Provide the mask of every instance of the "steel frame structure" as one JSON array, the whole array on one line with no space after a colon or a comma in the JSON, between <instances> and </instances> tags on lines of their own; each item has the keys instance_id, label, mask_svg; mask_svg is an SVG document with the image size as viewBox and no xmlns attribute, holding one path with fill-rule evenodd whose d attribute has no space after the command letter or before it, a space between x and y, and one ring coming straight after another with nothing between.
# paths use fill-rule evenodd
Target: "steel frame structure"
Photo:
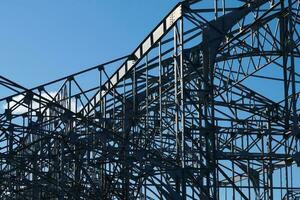
<instances>
[{"instance_id":1,"label":"steel frame structure","mask_svg":"<svg viewBox=\"0 0 300 200\"><path fill-rule=\"evenodd\" d=\"M0 199L188 199L299 199L300 193L299 169L300 161L299 96L300 70L296 67L300 62L300 33L300 0L192 0L178 3L132 53L123 57L30 89L24 87L4 77L0 77L1 90L11 93L0 99L0 105L5 108L0 115Z\"/></svg>"}]
</instances>

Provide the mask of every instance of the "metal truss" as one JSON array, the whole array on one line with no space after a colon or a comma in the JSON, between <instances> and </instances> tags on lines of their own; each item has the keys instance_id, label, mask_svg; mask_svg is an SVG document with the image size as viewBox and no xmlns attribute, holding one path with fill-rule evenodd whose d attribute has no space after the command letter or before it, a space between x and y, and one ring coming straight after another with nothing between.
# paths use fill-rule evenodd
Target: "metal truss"
<instances>
[{"instance_id":1,"label":"metal truss","mask_svg":"<svg viewBox=\"0 0 300 200\"><path fill-rule=\"evenodd\" d=\"M0 100L1 111L0 120L0 199L198 199L299 199L300 189L299 173L300 157L299 101L300 65L300 0L195 0L179 2L131 54L31 89L25 88L4 77L0 77L1 90L8 94Z\"/></svg>"}]
</instances>

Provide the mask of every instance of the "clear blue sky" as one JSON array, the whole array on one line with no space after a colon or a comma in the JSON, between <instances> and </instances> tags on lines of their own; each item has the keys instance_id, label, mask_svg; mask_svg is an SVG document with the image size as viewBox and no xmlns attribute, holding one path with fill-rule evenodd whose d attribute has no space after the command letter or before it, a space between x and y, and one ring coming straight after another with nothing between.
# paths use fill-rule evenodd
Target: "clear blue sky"
<instances>
[{"instance_id":1,"label":"clear blue sky","mask_svg":"<svg viewBox=\"0 0 300 200\"><path fill-rule=\"evenodd\" d=\"M170 0L166 1L158 0L64 0L9 0L11 1L0 1L0 74L13 80L27 87L32 87L86 68L130 53L179 0Z\"/></svg>"}]
</instances>

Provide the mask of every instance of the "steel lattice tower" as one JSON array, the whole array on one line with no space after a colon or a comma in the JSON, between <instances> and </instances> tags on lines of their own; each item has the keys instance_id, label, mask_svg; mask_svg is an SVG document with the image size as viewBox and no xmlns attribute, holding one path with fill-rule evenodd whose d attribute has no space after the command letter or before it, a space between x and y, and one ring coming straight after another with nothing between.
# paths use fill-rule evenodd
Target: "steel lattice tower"
<instances>
[{"instance_id":1,"label":"steel lattice tower","mask_svg":"<svg viewBox=\"0 0 300 200\"><path fill-rule=\"evenodd\" d=\"M192 0L178 3L131 54L39 86L29 89L1 76L0 80L1 90L9 91L11 95L0 98L0 105L5 107L0 116L0 199L7 199L144 199L300 199L299 167L300 161L299 97L300 65L300 0ZM107 68L117 69L111 74Z\"/></svg>"}]
</instances>

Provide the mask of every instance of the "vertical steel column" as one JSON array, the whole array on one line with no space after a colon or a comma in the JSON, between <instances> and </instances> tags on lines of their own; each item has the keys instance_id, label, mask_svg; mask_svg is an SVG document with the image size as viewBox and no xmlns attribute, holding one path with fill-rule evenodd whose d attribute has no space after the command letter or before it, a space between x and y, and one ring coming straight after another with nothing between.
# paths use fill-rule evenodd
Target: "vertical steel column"
<instances>
[{"instance_id":1,"label":"vertical steel column","mask_svg":"<svg viewBox=\"0 0 300 200\"><path fill-rule=\"evenodd\" d=\"M203 42L206 48L203 51L203 78L204 90L207 94L205 103L204 114L205 125L206 139L205 137L206 143L206 148L205 146L207 161L207 166L209 170L206 177L206 186L207 192L213 199L217 199L217 195L216 164L216 139L215 141L216 134L214 114L214 93L213 89L214 74L214 70L216 50L218 43L217 43L211 39L216 39L218 33L214 32L209 29L210 27L206 30L204 30L203 37ZM214 34L216 35L209 35Z\"/></svg>"},{"instance_id":2,"label":"vertical steel column","mask_svg":"<svg viewBox=\"0 0 300 200\"><path fill-rule=\"evenodd\" d=\"M298 120L297 113L297 109L296 90L295 69L295 63L294 52L295 42L293 36L294 35L292 13L292 1L290 0L288 0L288 7L289 9L287 26L288 28L288 35L289 39L288 40L289 42L288 47L288 51L290 59L290 71L292 96L291 97L292 110L293 118L292 117L293 123L293 132L297 130Z\"/></svg>"},{"instance_id":3,"label":"vertical steel column","mask_svg":"<svg viewBox=\"0 0 300 200\"><path fill-rule=\"evenodd\" d=\"M120 153L124 155L122 155L123 169L122 168L119 170L124 170L124 176L122 185L123 189L123 196L124 200L129 200L129 169L127 157L128 157L128 140L127 142L128 136L128 132L126 129L126 123L128 123L127 115L126 110L127 109L126 104L127 99L126 98L126 77L124 77L123 82L123 110L122 117L123 122L122 127L123 139L121 149L123 149L123 152Z\"/></svg>"},{"instance_id":4,"label":"vertical steel column","mask_svg":"<svg viewBox=\"0 0 300 200\"><path fill-rule=\"evenodd\" d=\"M146 66L146 90L145 95L146 93L146 115L145 128L145 132L148 133L149 123L149 92L148 77L149 79L148 74L148 56L147 54L145 58Z\"/></svg>"},{"instance_id":5,"label":"vertical steel column","mask_svg":"<svg viewBox=\"0 0 300 200\"><path fill-rule=\"evenodd\" d=\"M174 42L173 51L174 73L174 93L175 113L175 120L174 125L175 125L176 145L176 161L180 166L181 155L180 142L179 119L179 107L180 109L178 98L178 79L180 79L180 77L178 77L178 62L177 58L178 54L177 43L177 26L174 26L173 31L174 33L173 38ZM177 172L176 174L175 183L176 191L180 192L180 183L181 179L178 174Z\"/></svg>"},{"instance_id":6,"label":"vertical steel column","mask_svg":"<svg viewBox=\"0 0 300 200\"><path fill-rule=\"evenodd\" d=\"M288 70L288 66L287 43L287 37L286 39L287 33L287 23L286 16L281 16L280 19L280 39L282 55L283 74L284 82L284 96L285 100L284 107L285 119L284 117L285 125L285 131L287 132L290 128L289 120L290 116L289 107L289 98L288 100L289 94L289 83ZM287 195L289 189L288 180L288 169L287 165L289 161L285 160L285 165L286 163L285 170L285 179L286 193ZM284 14L285 6L285 1L281 1L281 11L282 15ZM284 141L285 145L285 152L287 155L288 150L287 148L288 144L287 140ZM283 137L287 137L284 134Z\"/></svg>"},{"instance_id":7,"label":"vertical steel column","mask_svg":"<svg viewBox=\"0 0 300 200\"><path fill-rule=\"evenodd\" d=\"M160 122L159 124L160 140L160 145L161 151L163 147L162 134L163 134L162 131L163 131L162 128L162 123L163 125L162 120L163 116L162 115L162 74L163 76L162 71L162 65L161 61L162 63L161 48L161 42L159 42L158 47L158 54L159 70L159 118Z\"/></svg>"},{"instance_id":8,"label":"vertical steel column","mask_svg":"<svg viewBox=\"0 0 300 200\"><path fill-rule=\"evenodd\" d=\"M219 18L218 17L218 0L214 0L214 9L215 19Z\"/></svg>"},{"instance_id":9,"label":"vertical steel column","mask_svg":"<svg viewBox=\"0 0 300 200\"><path fill-rule=\"evenodd\" d=\"M261 133L263 134L261 140L262 161L262 166L263 174L262 172L263 179L262 183L263 187L263 198L264 200L268 199L266 197L268 193L266 192L267 188L266 179L266 175L265 170L266 166L265 162L266 164L265 159L265 146L264 137L265 137L263 132ZM261 126L262 128L262 123Z\"/></svg>"},{"instance_id":10,"label":"vertical steel column","mask_svg":"<svg viewBox=\"0 0 300 200\"><path fill-rule=\"evenodd\" d=\"M10 172L12 168L12 164L11 159L12 159L13 151L12 145L13 143L12 138L13 140L12 133L13 135L12 125L9 125L8 130L9 128L8 133L6 131L6 136L7 146L6 153L7 151L6 163L6 168L8 168L8 173L12 174L11 173L13 172ZM11 118L12 112L10 108L10 99L7 99L7 117L10 124L11 122ZM13 184L12 182L8 182L8 187L10 195L11 194L13 194Z\"/></svg>"},{"instance_id":11,"label":"vertical steel column","mask_svg":"<svg viewBox=\"0 0 300 200\"><path fill-rule=\"evenodd\" d=\"M99 113L97 116L101 117L100 118L100 120L98 117L98 122L102 128L104 127L103 122L103 118L104 118L103 114L103 110L106 109L103 107L102 90L102 79L104 67L105 66L101 65L98 67L99 77L99 86L98 90L100 103L99 106ZM101 192L102 193L105 189L105 181L106 175L105 177L106 171L105 173L106 166L105 161L104 163L100 163L99 170L99 189ZM113 105L113 112L112 116L113 120L113 126L114 126L115 123L115 119L114 112L115 105ZM103 142L104 149L107 149L106 142L107 141ZM101 196L102 194L98 197L101 198L102 198ZM96 104L98 102L95 102L95 106ZM112 126L113 130L114 132L114 127L113 128ZM114 94L114 89L113 92ZM96 115L94 116L96 117Z\"/></svg>"},{"instance_id":12,"label":"vertical steel column","mask_svg":"<svg viewBox=\"0 0 300 200\"><path fill-rule=\"evenodd\" d=\"M146 67L146 81L145 79L146 83L146 111L145 126L145 130L146 136L149 132L149 90L148 79L149 79L148 75L149 71L148 73L148 66L149 68L148 64L149 60L148 62L148 53L145 57ZM144 184L144 194L146 200L147 186L147 179L145 179ZM143 138L144 142L146 142L146 138Z\"/></svg>"},{"instance_id":13,"label":"vertical steel column","mask_svg":"<svg viewBox=\"0 0 300 200\"><path fill-rule=\"evenodd\" d=\"M179 51L180 55L179 59L180 59L179 63L180 67L180 103L181 127L181 156L182 176L182 195L183 199L186 199L186 189L185 170L185 156L186 158L185 151L185 109L184 84L184 60L183 55L184 45L183 28L183 17L181 17L179 21L180 26L179 29Z\"/></svg>"},{"instance_id":14,"label":"vertical steel column","mask_svg":"<svg viewBox=\"0 0 300 200\"><path fill-rule=\"evenodd\" d=\"M269 114L270 116L267 123L268 138L267 145L267 153L269 158L268 159L267 177L268 179L268 196L269 200L273 200L273 170L272 153L272 130L270 118L271 118L271 110L269 110Z\"/></svg>"},{"instance_id":15,"label":"vertical steel column","mask_svg":"<svg viewBox=\"0 0 300 200\"><path fill-rule=\"evenodd\" d=\"M79 193L81 192L80 189L80 154L78 145L75 145L75 153L74 170L74 175L75 183L75 187L74 187L77 192ZM75 113L79 112L78 111L77 108L78 110L78 101L80 97L79 95L75 97ZM74 125L76 128L77 124L77 120L75 120ZM76 132L76 137L74 138L77 138L78 132Z\"/></svg>"},{"instance_id":16,"label":"vertical steel column","mask_svg":"<svg viewBox=\"0 0 300 200\"><path fill-rule=\"evenodd\" d=\"M162 52L161 46L161 42L159 42L158 45L158 61L159 67L158 65L159 75L159 81L158 85L159 89L159 128L160 146L160 151L164 152L163 147L163 130L162 125L163 127L163 122L162 103L162 78L163 74L162 69L162 59L161 50ZM160 180L162 183L163 179L163 173L161 169L160 174ZM160 196L161 200L163 198L162 193L163 192L160 192ZM161 183L160 189L163 190L162 185Z\"/></svg>"}]
</instances>

